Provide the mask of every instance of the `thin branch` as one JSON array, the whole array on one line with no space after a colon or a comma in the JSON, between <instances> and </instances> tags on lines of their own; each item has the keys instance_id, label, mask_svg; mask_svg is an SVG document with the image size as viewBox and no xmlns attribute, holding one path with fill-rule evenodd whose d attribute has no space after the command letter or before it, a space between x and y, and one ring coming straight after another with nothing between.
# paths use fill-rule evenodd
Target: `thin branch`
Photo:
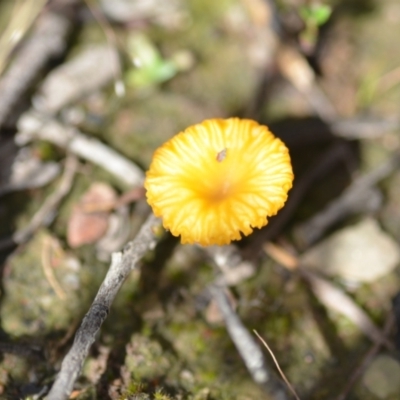
<instances>
[{"instance_id":1,"label":"thin branch","mask_svg":"<svg viewBox=\"0 0 400 400\"><path fill-rule=\"evenodd\" d=\"M253 232L252 240L245 249L244 252L248 258L254 258L254 255L258 255L265 242L270 241L278 235L288 223L293 215L296 211L299 205L310 189L314 185L341 162L344 162L349 155L349 149L347 145L343 143L338 143L331 147L320 156L296 182L283 209L271 220L266 228Z\"/></svg>"},{"instance_id":2,"label":"thin branch","mask_svg":"<svg viewBox=\"0 0 400 400\"><path fill-rule=\"evenodd\" d=\"M44 274L47 280L54 291L60 300L65 300L66 294L57 280L52 268L51 263L52 239L48 236L44 242L41 254L42 266Z\"/></svg>"},{"instance_id":3,"label":"thin branch","mask_svg":"<svg viewBox=\"0 0 400 400\"><path fill-rule=\"evenodd\" d=\"M399 155L395 154L394 156L380 165L376 168L354 180L352 184L336 199L329 203L325 208L308 220L302 223L295 228L295 235L302 248L307 247L317 241L332 225L341 221L346 217L352 214L362 212L374 210L378 209L381 202L381 196L379 191L374 187L377 183L388 176L395 171L399 164Z\"/></svg>"},{"instance_id":4,"label":"thin branch","mask_svg":"<svg viewBox=\"0 0 400 400\"><path fill-rule=\"evenodd\" d=\"M107 19L102 12L99 12L98 7L89 0L84 0L88 8L103 30L110 48L116 49L124 47ZM125 85L122 79L122 68L120 63L113 66L114 72L114 88L115 92L118 97L124 97L126 90Z\"/></svg>"},{"instance_id":5,"label":"thin branch","mask_svg":"<svg viewBox=\"0 0 400 400\"><path fill-rule=\"evenodd\" d=\"M92 45L79 52L79 54L51 71L46 77L33 98L34 108L49 117L56 114L69 104L73 104L88 95L103 87L113 79L115 79L114 74L120 64L117 51L108 45Z\"/></svg>"},{"instance_id":6,"label":"thin branch","mask_svg":"<svg viewBox=\"0 0 400 400\"><path fill-rule=\"evenodd\" d=\"M324 306L345 316L351 321L372 341L381 345L383 345L390 351L394 351L394 346L392 342L388 340L382 331L373 322L366 312L353 301L353 299L340 289L311 271L301 267L299 270L302 276L306 281L317 298Z\"/></svg>"},{"instance_id":7,"label":"thin branch","mask_svg":"<svg viewBox=\"0 0 400 400\"><path fill-rule=\"evenodd\" d=\"M136 268L138 262L155 243L155 230L160 224L159 220L151 214L133 241L129 242L121 252L113 253L112 260L109 270L89 310L84 318L80 327L76 333L73 345L64 359L59 373L53 386L48 395L47 400L63 400L68 398L73 389L73 386L81 371L84 362L100 328L107 316L114 299L126 278L132 270Z\"/></svg>"},{"instance_id":8,"label":"thin branch","mask_svg":"<svg viewBox=\"0 0 400 400\"><path fill-rule=\"evenodd\" d=\"M53 193L48 197L40 208L35 214L27 226L15 232L11 238L0 241L0 250L27 242L36 230L37 231L41 226L48 226L53 220L59 205L64 198L70 191L78 164L78 160L75 156L69 155L66 160L64 172L61 178L59 185Z\"/></svg>"},{"instance_id":9,"label":"thin branch","mask_svg":"<svg viewBox=\"0 0 400 400\"><path fill-rule=\"evenodd\" d=\"M377 327L365 311L353 301L353 299L343 291L327 280L318 275L309 269L301 265L299 258L290 254L280 247L270 242L264 245L264 250L271 258L284 267L292 271L297 270L301 276L307 283L318 300L327 308L335 311L345 316L355 324L371 341L385 346L388 350L393 351L394 347L393 343L387 339L382 330Z\"/></svg>"},{"instance_id":10,"label":"thin branch","mask_svg":"<svg viewBox=\"0 0 400 400\"><path fill-rule=\"evenodd\" d=\"M282 378L296 399L296 400L300 400L300 399L296 392L294 388L291 384L282 370L279 364L277 359L267 343L259 334L256 330L253 330L254 333L262 343L268 351L271 356Z\"/></svg>"},{"instance_id":11,"label":"thin branch","mask_svg":"<svg viewBox=\"0 0 400 400\"><path fill-rule=\"evenodd\" d=\"M29 29L36 18L44 6L47 0L30 0L24 1L18 0L14 2L14 6L7 25L0 37L0 75L1 75L7 63L12 52Z\"/></svg>"},{"instance_id":12,"label":"thin branch","mask_svg":"<svg viewBox=\"0 0 400 400\"><path fill-rule=\"evenodd\" d=\"M359 365L350 377L345 387L336 399L337 400L345 400L349 394L351 390L359 378L373 360L381 348L382 346L382 342L375 342L368 351ZM387 339L389 335L395 324L395 319L393 313L389 313L386 320L383 330L384 335L385 335Z\"/></svg>"},{"instance_id":13,"label":"thin branch","mask_svg":"<svg viewBox=\"0 0 400 400\"><path fill-rule=\"evenodd\" d=\"M277 54L277 63L281 72L291 83L303 95L317 115L324 121L330 121L334 120L337 114L334 106L321 89L318 83L314 72L305 58L295 47L288 45L281 44L281 45Z\"/></svg>"},{"instance_id":14,"label":"thin branch","mask_svg":"<svg viewBox=\"0 0 400 400\"><path fill-rule=\"evenodd\" d=\"M203 248L202 249L208 256L211 260L218 268L220 273L216 279L215 283L229 286L233 286L238 284L244 280L249 278L255 274L256 268L252 262L244 260L240 253L238 248L233 244L222 246L211 246Z\"/></svg>"},{"instance_id":15,"label":"thin branch","mask_svg":"<svg viewBox=\"0 0 400 400\"><path fill-rule=\"evenodd\" d=\"M91 138L85 135L73 127L64 125L53 119L31 110L23 115L20 119L18 124L19 132L16 138L18 144L22 145L36 139L45 140L70 151L70 152L103 168L115 176L130 187L135 186L140 186L143 184L144 174L140 168L128 159L95 138Z\"/></svg>"},{"instance_id":16,"label":"thin branch","mask_svg":"<svg viewBox=\"0 0 400 400\"><path fill-rule=\"evenodd\" d=\"M65 49L67 36L71 29L72 25L71 21L65 17L66 9L63 10L64 15L53 12L47 12L40 17L32 33L26 41L22 45L14 59L12 64L0 80L0 127L4 124L14 108L35 80L38 75L49 60L60 55Z\"/></svg>"},{"instance_id":17,"label":"thin branch","mask_svg":"<svg viewBox=\"0 0 400 400\"><path fill-rule=\"evenodd\" d=\"M271 399L278 400L284 400L289 398L285 388L281 382L270 372L261 349L255 341L253 337L232 308L226 295L223 286L219 285L212 285L210 288L212 295L217 303L225 321L226 327L230 336L245 364L253 380L263 388L269 395Z\"/></svg>"},{"instance_id":18,"label":"thin branch","mask_svg":"<svg viewBox=\"0 0 400 400\"><path fill-rule=\"evenodd\" d=\"M349 118L338 118L331 122L329 126L333 134L350 140L355 139L361 140L362 139L374 139L379 138L391 132L396 132L400 126L400 122L398 118L394 117L383 118L374 116L367 116L363 115Z\"/></svg>"}]
</instances>

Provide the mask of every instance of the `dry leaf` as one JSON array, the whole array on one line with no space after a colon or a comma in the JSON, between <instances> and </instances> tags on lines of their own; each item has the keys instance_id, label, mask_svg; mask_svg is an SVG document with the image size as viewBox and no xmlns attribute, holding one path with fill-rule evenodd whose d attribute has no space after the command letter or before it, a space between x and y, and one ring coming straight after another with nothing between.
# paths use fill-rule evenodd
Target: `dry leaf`
<instances>
[{"instance_id":1,"label":"dry leaf","mask_svg":"<svg viewBox=\"0 0 400 400\"><path fill-rule=\"evenodd\" d=\"M116 193L109 185L97 182L92 184L89 189L82 197L78 204L75 205L68 223L67 236L67 241L70 247L75 248L85 244L93 243L103 237L107 230L109 222L109 213L116 203Z\"/></svg>"}]
</instances>

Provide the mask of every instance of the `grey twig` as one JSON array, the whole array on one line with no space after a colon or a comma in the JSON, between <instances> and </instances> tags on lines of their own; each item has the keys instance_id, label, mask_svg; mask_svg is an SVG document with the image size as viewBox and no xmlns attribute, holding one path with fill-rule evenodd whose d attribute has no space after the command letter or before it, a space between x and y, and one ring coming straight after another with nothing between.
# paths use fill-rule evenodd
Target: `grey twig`
<instances>
[{"instance_id":1,"label":"grey twig","mask_svg":"<svg viewBox=\"0 0 400 400\"><path fill-rule=\"evenodd\" d=\"M244 362L253 380L263 388L269 395L271 399L278 400L283 400L288 399L288 395L282 383L270 372L268 367L265 362L263 352L254 339L230 305L229 301L224 291L224 287L220 285L214 285L209 288L223 316L229 334Z\"/></svg>"},{"instance_id":2,"label":"grey twig","mask_svg":"<svg viewBox=\"0 0 400 400\"><path fill-rule=\"evenodd\" d=\"M55 191L48 197L40 208L35 214L27 226L15 232L11 238L0 241L0 250L17 244L17 245L25 243L39 227L48 225L52 222L57 210L58 206L63 199L70 191L78 164L78 160L75 156L69 155L66 160L64 172L59 185Z\"/></svg>"},{"instance_id":3,"label":"grey twig","mask_svg":"<svg viewBox=\"0 0 400 400\"><path fill-rule=\"evenodd\" d=\"M333 105L330 100L321 89L319 85L314 72L304 57L295 47L288 45L281 45L277 55L277 62L281 72L291 83L303 95L317 115L324 121L331 121L335 119L337 113Z\"/></svg>"},{"instance_id":4,"label":"grey twig","mask_svg":"<svg viewBox=\"0 0 400 400\"><path fill-rule=\"evenodd\" d=\"M256 271L256 267L252 262L244 260L240 253L238 248L233 244L222 246L210 246L202 249L218 267L220 273L215 283L230 286L236 285L254 275Z\"/></svg>"},{"instance_id":5,"label":"grey twig","mask_svg":"<svg viewBox=\"0 0 400 400\"><path fill-rule=\"evenodd\" d=\"M354 323L354 325L374 343L384 344L389 351L393 351L394 346L386 337L380 328L376 326L369 316L360 306L356 304L352 298L341 289L326 279L320 276L307 267L307 265L303 265L301 259L289 253L281 247L270 242L264 244L264 250L266 254L278 263L291 271L297 270L301 276L308 285L313 293L320 303L328 309L338 313L344 316Z\"/></svg>"},{"instance_id":6,"label":"grey twig","mask_svg":"<svg viewBox=\"0 0 400 400\"><path fill-rule=\"evenodd\" d=\"M309 285L316 298L327 308L337 312L346 317L356 325L369 339L375 343L383 344L388 350L393 351L395 346L388 340L380 328L377 327L365 311L355 303L353 299L343 291L325 279L304 267L299 266L299 271L301 275Z\"/></svg>"},{"instance_id":7,"label":"grey twig","mask_svg":"<svg viewBox=\"0 0 400 400\"><path fill-rule=\"evenodd\" d=\"M379 138L388 133L397 131L400 126L400 122L396 117L384 118L380 118L372 116L357 116L349 118L338 118L330 123L330 128L335 135L349 139L374 139Z\"/></svg>"},{"instance_id":8,"label":"grey twig","mask_svg":"<svg viewBox=\"0 0 400 400\"><path fill-rule=\"evenodd\" d=\"M155 238L154 229L160 224L159 220L151 214L133 241L128 243L121 252L113 253L112 260L109 270L92 304L75 336L74 343L62 362L61 369L52 388L47 396L47 400L63 400L68 398L73 388L74 383L80 374L82 366L95 339L96 335L107 316L113 301L124 281L132 270L136 267L139 260L143 257L150 247L154 246Z\"/></svg>"},{"instance_id":9,"label":"grey twig","mask_svg":"<svg viewBox=\"0 0 400 400\"><path fill-rule=\"evenodd\" d=\"M135 186L140 186L143 184L144 174L140 168L128 159L100 141L85 135L75 128L71 126L64 125L53 118L49 118L32 110L23 115L20 119L18 124L19 132L16 138L17 144L22 145L36 139L45 140L50 142L75 154L80 157L93 163L103 168L115 176L130 187Z\"/></svg>"},{"instance_id":10,"label":"grey twig","mask_svg":"<svg viewBox=\"0 0 400 400\"><path fill-rule=\"evenodd\" d=\"M72 104L87 95L94 92L106 84L117 76L116 71L120 69L118 54L115 49L108 45L91 45L83 50L71 60L64 63L49 73L40 86L38 92L33 99L34 108L46 115L54 115L61 110L68 104Z\"/></svg>"},{"instance_id":11,"label":"grey twig","mask_svg":"<svg viewBox=\"0 0 400 400\"><path fill-rule=\"evenodd\" d=\"M244 251L248 258L254 258L254 255L258 255L262 246L267 242L276 237L288 223L299 205L312 186L321 179L337 165L345 160L349 153L348 147L344 143L339 143L332 146L320 156L316 162L312 164L306 172L296 182L283 209L271 220L266 228L254 232L251 242Z\"/></svg>"},{"instance_id":12,"label":"grey twig","mask_svg":"<svg viewBox=\"0 0 400 400\"><path fill-rule=\"evenodd\" d=\"M63 15L52 12L47 12L38 19L37 24L29 38L23 43L11 65L0 81L0 127L4 124L13 109L18 103L21 97L36 79L37 75L43 68L50 59L60 55L64 50L66 46L66 37L71 28L71 21Z\"/></svg>"},{"instance_id":13,"label":"grey twig","mask_svg":"<svg viewBox=\"0 0 400 400\"><path fill-rule=\"evenodd\" d=\"M353 387L357 381L376 356L382 346L382 342L376 341L371 347L365 355L362 360L358 367L354 370L342 392L337 396L336 400L345 400L348 396ZM383 333L387 338L395 325L395 319L393 313L389 313L386 319L386 321L383 329Z\"/></svg>"},{"instance_id":14,"label":"grey twig","mask_svg":"<svg viewBox=\"0 0 400 400\"><path fill-rule=\"evenodd\" d=\"M378 182L392 173L399 166L399 154L395 156L377 167L377 168L359 177L345 190L341 196L331 202L321 211L308 220L301 224L295 228L295 236L302 247L307 247L316 241L334 224L342 220L349 215L360 212L371 211L377 210L381 202L381 194L375 186Z\"/></svg>"}]
</instances>

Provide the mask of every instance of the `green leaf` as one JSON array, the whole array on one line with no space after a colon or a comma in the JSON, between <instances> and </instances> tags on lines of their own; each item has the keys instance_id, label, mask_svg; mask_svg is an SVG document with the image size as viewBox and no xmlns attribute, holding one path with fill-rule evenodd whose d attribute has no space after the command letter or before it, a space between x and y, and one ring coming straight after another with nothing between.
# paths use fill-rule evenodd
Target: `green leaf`
<instances>
[{"instance_id":1,"label":"green leaf","mask_svg":"<svg viewBox=\"0 0 400 400\"><path fill-rule=\"evenodd\" d=\"M332 12L331 6L327 5L320 5L314 10L314 14L313 16L315 21L318 26L320 26L326 23L330 17Z\"/></svg>"},{"instance_id":2,"label":"green leaf","mask_svg":"<svg viewBox=\"0 0 400 400\"><path fill-rule=\"evenodd\" d=\"M327 22L332 12L331 6L324 4L313 4L309 6L303 6L299 9L299 13L304 22L308 26L312 25L316 26L320 26Z\"/></svg>"}]
</instances>

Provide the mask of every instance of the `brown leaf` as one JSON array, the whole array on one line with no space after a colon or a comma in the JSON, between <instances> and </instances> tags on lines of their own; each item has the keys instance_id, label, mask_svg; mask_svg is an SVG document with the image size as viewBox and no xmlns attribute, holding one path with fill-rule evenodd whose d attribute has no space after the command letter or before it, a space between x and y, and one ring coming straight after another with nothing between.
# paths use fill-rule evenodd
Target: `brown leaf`
<instances>
[{"instance_id":1,"label":"brown leaf","mask_svg":"<svg viewBox=\"0 0 400 400\"><path fill-rule=\"evenodd\" d=\"M85 244L93 243L100 239L107 231L109 218L109 211L114 207L116 200L116 193L111 187L103 183L96 182L92 184L88 190L74 207L68 223L67 234L67 241L70 247L75 248Z\"/></svg>"}]
</instances>

